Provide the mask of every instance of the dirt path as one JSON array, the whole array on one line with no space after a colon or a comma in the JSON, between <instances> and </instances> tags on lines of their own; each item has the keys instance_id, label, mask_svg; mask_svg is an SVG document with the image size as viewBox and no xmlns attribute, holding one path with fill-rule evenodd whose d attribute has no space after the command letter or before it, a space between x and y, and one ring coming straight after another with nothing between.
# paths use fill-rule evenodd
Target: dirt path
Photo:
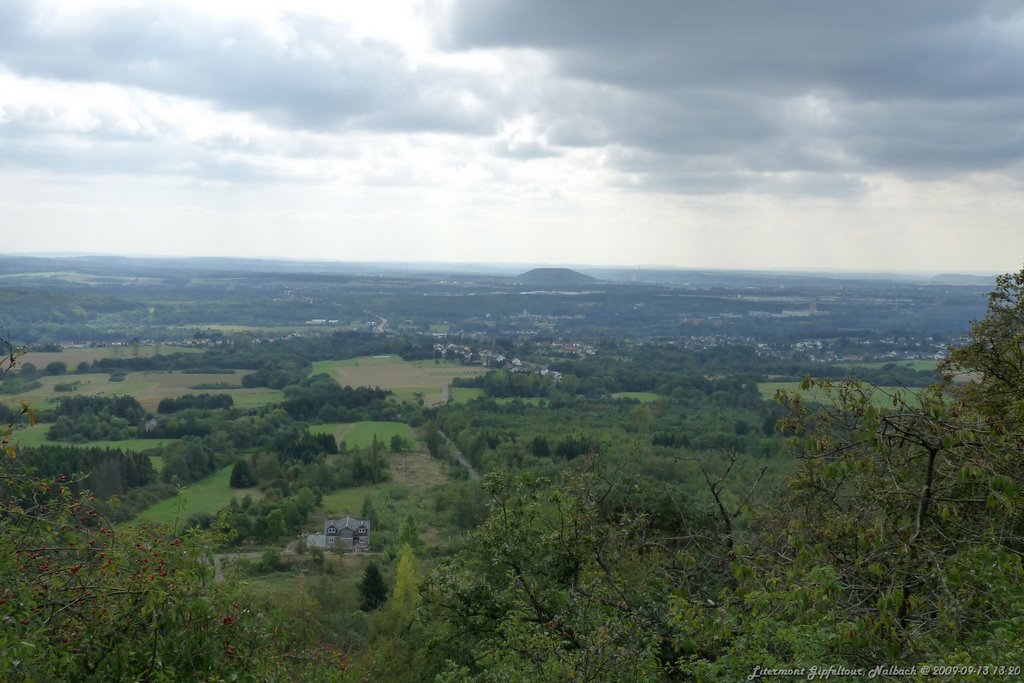
<instances>
[{"instance_id":1,"label":"dirt path","mask_svg":"<svg viewBox=\"0 0 1024 683\"><path fill-rule=\"evenodd\" d=\"M444 432L439 430L439 434L443 437L457 460L466 468L469 475L470 480L479 480L481 475L474 469L472 465L464 456L454 443Z\"/></svg>"},{"instance_id":2,"label":"dirt path","mask_svg":"<svg viewBox=\"0 0 1024 683\"><path fill-rule=\"evenodd\" d=\"M224 580L224 574L223 559L260 559L263 555L264 551L249 551L247 552L242 552L222 553L214 554L213 561L215 572L215 582L221 582ZM297 554L298 540L292 540L281 553L283 555L293 555Z\"/></svg>"}]
</instances>

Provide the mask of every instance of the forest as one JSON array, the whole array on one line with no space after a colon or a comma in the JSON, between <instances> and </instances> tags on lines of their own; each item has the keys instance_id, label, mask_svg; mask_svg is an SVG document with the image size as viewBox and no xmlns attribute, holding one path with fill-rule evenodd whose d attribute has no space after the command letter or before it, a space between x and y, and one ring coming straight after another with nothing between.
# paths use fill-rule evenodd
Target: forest
<instances>
[{"instance_id":1,"label":"forest","mask_svg":"<svg viewBox=\"0 0 1024 683\"><path fill-rule=\"evenodd\" d=\"M16 328L31 339L6 338L1 387L0 560L0 667L11 680L610 681L769 680L771 671L840 668L863 677L885 665L949 681L1019 676L1024 638L1024 522L1022 516L1024 273L999 276L973 321L952 319L968 309L974 287L956 291L939 324L924 314L903 321L921 327L900 332L881 319L855 334L855 315L828 332L833 353L788 345L792 333L773 323L748 336L757 316L713 339L681 332L636 336L634 319L614 323L622 301L597 302L586 326L552 299L550 314L568 322L530 331L455 325L450 311L424 313L404 330L351 328L298 331L235 292L260 325L199 333L209 311L235 304L211 298L204 313L182 303L175 321L103 299L113 294L63 283L23 290L26 301L51 297L83 306L73 328L35 315ZM346 515L370 522L370 552L342 554L310 543L325 520ZM300 281L319 289L358 277L267 276L259 278L271 290ZM362 312L366 320L401 320L402 297L391 293L391 307ZM184 379L152 391L139 377ZM650 302L654 287L621 292ZM166 325L158 340L128 337ZM244 403L251 390L267 391L264 402ZM168 282L198 276L167 269ZM930 350L955 336L940 360ZM94 348L70 348L84 335ZM353 387L346 377L375 378Z\"/></svg>"}]
</instances>

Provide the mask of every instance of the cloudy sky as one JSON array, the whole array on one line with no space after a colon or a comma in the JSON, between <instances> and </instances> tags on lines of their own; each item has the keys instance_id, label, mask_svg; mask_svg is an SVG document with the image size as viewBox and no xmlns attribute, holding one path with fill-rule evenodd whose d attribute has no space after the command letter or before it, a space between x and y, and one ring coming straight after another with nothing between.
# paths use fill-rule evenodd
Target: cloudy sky
<instances>
[{"instance_id":1,"label":"cloudy sky","mask_svg":"<svg viewBox=\"0 0 1024 683\"><path fill-rule=\"evenodd\" d=\"M995 271L1018 270L1024 262L1024 5L1016 1L868 0L853 2L735 0L375 0L371 2L293 0L67 1L0 0L0 227L6 252L81 252L366 260L651 265L709 268Z\"/></svg>"}]
</instances>

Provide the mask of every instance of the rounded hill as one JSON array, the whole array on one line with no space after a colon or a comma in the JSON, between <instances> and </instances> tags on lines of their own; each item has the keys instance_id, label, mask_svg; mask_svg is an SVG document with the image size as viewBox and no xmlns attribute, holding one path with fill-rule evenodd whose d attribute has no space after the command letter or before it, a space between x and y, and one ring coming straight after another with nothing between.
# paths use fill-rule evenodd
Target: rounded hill
<instances>
[{"instance_id":1,"label":"rounded hill","mask_svg":"<svg viewBox=\"0 0 1024 683\"><path fill-rule=\"evenodd\" d=\"M536 268L519 275L517 279L525 283L551 285L586 285L595 283L597 279L568 268Z\"/></svg>"}]
</instances>

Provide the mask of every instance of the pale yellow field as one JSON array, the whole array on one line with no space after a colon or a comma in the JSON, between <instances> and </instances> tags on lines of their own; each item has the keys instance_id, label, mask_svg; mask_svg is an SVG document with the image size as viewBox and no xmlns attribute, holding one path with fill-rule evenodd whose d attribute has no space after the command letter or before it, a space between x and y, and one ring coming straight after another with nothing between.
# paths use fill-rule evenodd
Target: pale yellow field
<instances>
[{"instance_id":1,"label":"pale yellow field","mask_svg":"<svg viewBox=\"0 0 1024 683\"><path fill-rule=\"evenodd\" d=\"M264 388L241 389L240 383L245 371L239 371L234 374L190 374L179 372L130 372L122 382L111 382L107 373L71 374L41 378L42 387L22 394L0 395L0 401L14 405L24 401L41 409L64 398L78 395L95 396L132 395L148 410L155 410L162 398L174 398L191 393L231 394L239 408L280 401L281 392ZM218 390L197 390L188 388L197 384L228 383L238 388ZM79 382L78 389L68 392L55 392L55 384Z\"/></svg>"},{"instance_id":2,"label":"pale yellow field","mask_svg":"<svg viewBox=\"0 0 1024 683\"><path fill-rule=\"evenodd\" d=\"M331 375L341 386L367 386L393 390L399 400L413 400L415 392L423 392L425 404L432 405L442 402L442 390L455 377L471 377L487 372L484 368L477 366L464 366L460 364L447 362L436 363L432 360L416 361L405 361L397 356L378 357L374 356L338 361L318 361L313 364L313 374L324 373Z\"/></svg>"},{"instance_id":3,"label":"pale yellow field","mask_svg":"<svg viewBox=\"0 0 1024 683\"><path fill-rule=\"evenodd\" d=\"M29 352L19 358L19 363L31 362L42 370L51 362L64 362L67 366L69 371L73 371L80 362L91 362L105 358L117 358L150 357L157 355L167 355L179 352L199 352L199 349L161 344L162 345L140 346L137 351L130 346L86 348L73 348L54 353L46 352Z\"/></svg>"}]
</instances>

